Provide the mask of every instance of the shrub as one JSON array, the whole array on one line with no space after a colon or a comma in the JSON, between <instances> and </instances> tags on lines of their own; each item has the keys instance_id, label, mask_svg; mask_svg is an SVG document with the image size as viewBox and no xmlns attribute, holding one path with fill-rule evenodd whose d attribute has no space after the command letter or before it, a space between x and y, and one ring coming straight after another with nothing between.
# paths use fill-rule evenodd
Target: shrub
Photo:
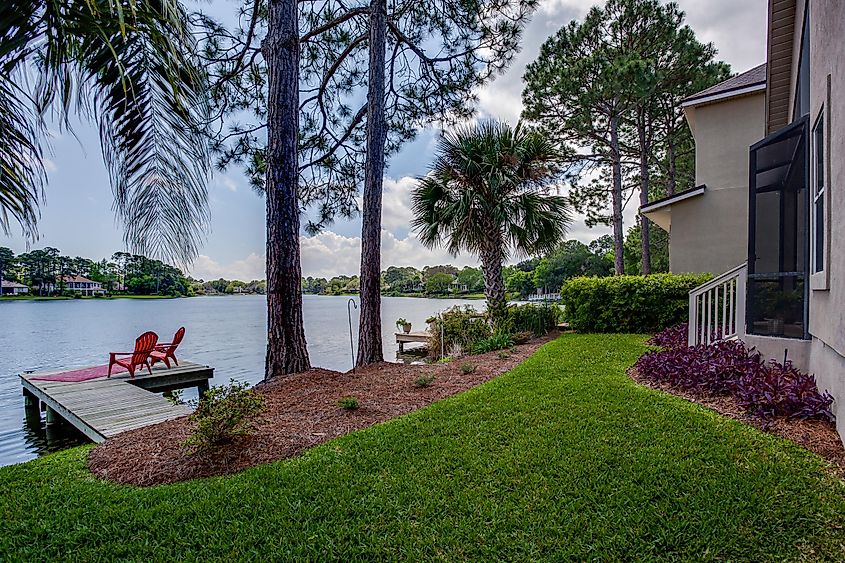
<instances>
[{"instance_id":1,"label":"shrub","mask_svg":"<svg viewBox=\"0 0 845 563\"><path fill-rule=\"evenodd\" d=\"M210 450L230 442L236 437L248 434L252 429L249 418L261 412L264 407L264 397L244 384L231 380L228 385L214 386L204 393L196 403L196 409L188 418L194 425L194 430L184 443L195 451Z\"/></svg>"},{"instance_id":2,"label":"shrub","mask_svg":"<svg viewBox=\"0 0 845 563\"><path fill-rule=\"evenodd\" d=\"M666 349L673 349L682 348L688 346L688 324L684 323L663 330L649 339L648 344Z\"/></svg>"},{"instance_id":3,"label":"shrub","mask_svg":"<svg viewBox=\"0 0 845 563\"><path fill-rule=\"evenodd\" d=\"M435 378L435 374L425 374L415 379L414 386L422 388L430 386L434 382Z\"/></svg>"},{"instance_id":4,"label":"shrub","mask_svg":"<svg viewBox=\"0 0 845 563\"><path fill-rule=\"evenodd\" d=\"M492 331L485 315L477 311L471 306L456 306L443 312L439 318L434 318L430 323L431 336L429 340L429 349L431 354L439 356L441 349L441 335L445 344L443 349L448 356L455 349L470 350L477 341L491 336Z\"/></svg>"},{"instance_id":5,"label":"shrub","mask_svg":"<svg viewBox=\"0 0 845 563\"><path fill-rule=\"evenodd\" d=\"M512 336L509 334L501 333L497 333L490 337L479 340L474 343L471 349L472 354L481 354L497 350L510 348L513 344Z\"/></svg>"},{"instance_id":6,"label":"shrub","mask_svg":"<svg viewBox=\"0 0 845 563\"><path fill-rule=\"evenodd\" d=\"M177 389L167 392L163 393L164 398L176 405L184 405L189 403L184 399L183 395L184 389Z\"/></svg>"},{"instance_id":7,"label":"shrub","mask_svg":"<svg viewBox=\"0 0 845 563\"><path fill-rule=\"evenodd\" d=\"M802 373L788 361L784 365L776 361L764 362L759 353L751 353L741 341L722 341L706 346L678 346L646 353L637 361L636 368L644 378L698 394L731 395L751 414L763 418L786 417L834 419L830 409L833 399L827 392L820 394L813 376ZM667 339L673 346L678 340Z\"/></svg>"},{"instance_id":8,"label":"shrub","mask_svg":"<svg viewBox=\"0 0 845 563\"><path fill-rule=\"evenodd\" d=\"M506 325L507 332L530 332L536 336L543 336L556 327L560 313L560 309L557 305L551 304L526 304L522 305L512 305L507 308Z\"/></svg>"},{"instance_id":9,"label":"shrub","mask_svg":"<svg viewBox=\"0 0 845 563\"><path fill-rule=\"evenodd\" d=\"M819 393L814 377L799 370L788 360L783 364L773 360L759 364L758 369L744 375L736 384L735 395L741 405L752 414L764 418L781 417L814 418L825 418L832 421L834 417L831 408L833 397L827 393Z\"/></svg>"},{"instance_id":10,"label":"shrub","mask_svg":"<svg viewBox=\"0 0 845 563\"><path fill-rule=\"evenodd\" d=\"M574 329L584 332L640 333L647 332L656 332L688 320L688 292L711 278L710 274L696 275L655 274L647 276L620 276L601 278L574 278L565 283L561 292L561 298L564 305L564 316Z\"/></svg>"},{"instance_id":11,"label":"shrub","mask_svg":"<svg viewBox=\"0 0 845 563\"><path fill-rule=\"evenodd\" d=\"M525 344L530 340L533 335L532 331L521 331L523 332L518 332L512 335L512 339L515 344Z\"/></svg>"},{"instance_id":12,"label":"shrub","mask_svg":"<svg viewBox=\"0 0 845 563\"><path fill-rule=\"evenodd\" d=\"M348 396L350 397L344 397L338 400L338 406L343 409L349 411L354 410L358 410L359 406L358 400L354 397Z\"/></svg>"},{"instance_id":13,"label":"shrub","mask_svg":"<svg viewBox=\"0 0 845 563\"><path fill-rule=\"evenodd\" d=\"M461 365L460 368L463 374L470 374L476 371L477 367L477 365L472 363L466 362Z\"/></svg>"}]
</instances>

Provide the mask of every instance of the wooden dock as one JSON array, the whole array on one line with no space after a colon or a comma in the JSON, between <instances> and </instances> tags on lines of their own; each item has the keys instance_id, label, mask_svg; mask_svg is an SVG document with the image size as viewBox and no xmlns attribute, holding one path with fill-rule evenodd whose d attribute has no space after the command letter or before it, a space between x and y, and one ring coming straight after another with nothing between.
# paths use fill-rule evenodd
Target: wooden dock
<instances>
[{"instance_id":1,"label":"wooden dock","mask_svg":"<svg viewBox=\"0 0 845 563\"><path fill-rule=\"evenodd\" d=\"M27 406L47 410L47 425L58 422L57 417L65 420L95 442L99 443L122 432L154 424L189 414L193 411L188 405L177 405L158 393L196 386L200 392L208 389L208 380L212 378L214 369L208 366L182 361L179 366L174 366L169 369L162 365L156 365L151 374L137 375L131 380L126 372L107 378L103 377L79 382L66 382L38 380L33 378L57 374L59 371L23 373L20 377Z\"/></svg>"},{"instance_id":2,"label":"wooden dock","mask_svg":"<svg viewBox=\"0 0 845 563\"><path fill-rule=\"evenodd\" d=\"M428 343L431 336L430 332L424 331L419 332L411 332L407 333L403 332L395 332L396 341L399 345L399 351L404 353L404 344L409 343Z\"/></svg>"}]
</instances>

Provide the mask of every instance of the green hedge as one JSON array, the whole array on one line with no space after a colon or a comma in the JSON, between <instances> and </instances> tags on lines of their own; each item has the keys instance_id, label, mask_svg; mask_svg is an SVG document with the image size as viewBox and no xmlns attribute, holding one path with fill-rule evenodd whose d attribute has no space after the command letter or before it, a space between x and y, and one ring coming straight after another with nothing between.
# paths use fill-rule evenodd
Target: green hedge
<instances>
[{"instance_id":1,"label":"green hedge","mask_svg":"<svg viewBox=\"0 0 845 563\"><path fill-rule=\"evenodd\" d=\"M542 336L546 334L557 326L560 309L557 305L551 304L529 304L518 305L510 305L507 310L506 328L508 333L530 332L537 336Z\"/></svg>"},{"instance_id":2,"label":"green hedge","mask_svg":"<svg viewBox=\"0 0 845 563\"><path fill-rule=\"evenodd\" d=\"M565 318L574 329L584 332L630 333L645 333L656 332L688 320L688 291L713 278L710 274L655 274L648 276L619 276L599 278L593 277L573 278L564 284L561 294Z\"/></svg>"}]
</instances>

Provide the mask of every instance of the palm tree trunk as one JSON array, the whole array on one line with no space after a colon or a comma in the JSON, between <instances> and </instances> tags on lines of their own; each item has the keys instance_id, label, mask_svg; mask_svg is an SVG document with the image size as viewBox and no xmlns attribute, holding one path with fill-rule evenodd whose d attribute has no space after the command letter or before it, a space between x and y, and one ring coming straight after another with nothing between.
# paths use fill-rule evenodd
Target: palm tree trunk
<instances>
[{"instance_id":1,"label":"palm tree trunk","mask_svg":"<svg viewBox=\"0 0 845 563\"><path fill-rule=\"evenodd\" d=\"M621 157L618 128L618 117L611 117L610 122L612 177L612 218L614 245L614 266L616 275L624 275L624 240L622 206L622 180Z\"/></svg>"},{"instance_id":2,"label":"palm tree trunk","mask_svg":"<svg viewBox=\"0 0 845 563\"><path fill-rule=\"evenodd\" d=\"M495 329L499 327L506 316L507 302L506 292L502 272L502 262L501 245L494 241L490 241L480 252L488 313Z\"/></svg>"},{"instance_id":3,"label":"palm tree trunk","mask_svg":"<svg viewBox=\"0 0 845 563\"><path fill-rule=\"evenodd\" d=\"M306 370L310 367L303 324L299 236L300 224L298 197L298 146L299 42L296 0L270 0L267 36L262 47L268 70L268 128L266 196L267 219L267 276L268 340L265 369L265 379Z\"/></svg>"},{"instance_id":4,"label":"palm tree trunk","mask_svg":"<svg viewBox=\"0 0 845 563\"><path fill-rule=\"evenodd\" d=\"M366 147L367 151L363 200L362 249L360 271L360 298L359 343L356 365L361 366L383 361L380 289L382 188L385 159L386 125L385 114L385 63L386 23L386 0L370 0L369 54L369 75L367 109Z\"/></svg>"}]
</instances>

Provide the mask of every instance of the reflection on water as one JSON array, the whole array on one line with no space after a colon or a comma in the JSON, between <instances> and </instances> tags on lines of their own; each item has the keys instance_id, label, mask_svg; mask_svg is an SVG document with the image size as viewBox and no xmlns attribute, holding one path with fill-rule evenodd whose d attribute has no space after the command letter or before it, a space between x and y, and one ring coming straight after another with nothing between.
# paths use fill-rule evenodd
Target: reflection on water
<instances>
[{"instance_id":1,"label":"reflection on water","mask_svg":"<svg viewBox=\"0 0 845 563\"><path fill-rule=\"evenodd\" d=\"M163 300L132 300L0 301L0 458L0 465L22 462L41 454L85 442L84 437L67 423L46 427L43 414L34 409L25 409L17 374L27 370L38 371L69 368L107 363L109 351L122 351L131 346L138 334L154 329L162 340L168 340L180 325L188 329L179 356L215 367L214 384L226 383L231 378L254 383L262 380L266 340L265 301L263 296L232 296ZM352 367L347 314L348 297L304 296L305 329L312 365L343 371ZM451 306L468 303L478 308L484 308L484 301L472 301L385 297L382 301L383 342L386 360L396 360L398 349L393 337L395 322L399 317L408 318L416 331L425 329L425 319ZM353 338L357 344L357 310L353 310ZM403 354L402 361L420 360L409 354ZM185 390L184 399L195 397L194 390Z\"/></svg>"}]
</instances>

